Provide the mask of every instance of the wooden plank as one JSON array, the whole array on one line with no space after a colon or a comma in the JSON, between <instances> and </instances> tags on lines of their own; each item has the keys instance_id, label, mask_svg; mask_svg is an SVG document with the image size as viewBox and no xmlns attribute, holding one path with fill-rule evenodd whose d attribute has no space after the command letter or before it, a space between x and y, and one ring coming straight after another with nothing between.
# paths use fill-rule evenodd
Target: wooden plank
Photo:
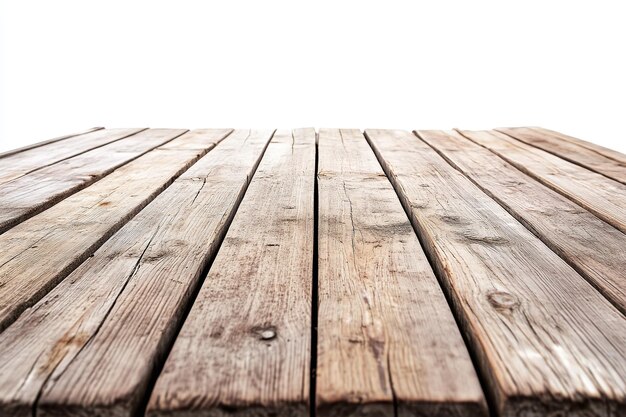
<instances>
[{"instance_id":1,"label":"wooden plank","mask_svg":"<svg viewBox=\"0 0 626 417\"><path fill-rule=\"evenodd\" d=\"M27 145L19 148L8 150L0 153L0 158L2 158L22 152L28 150L46 145L53 143L76 136L82 135L96 131L104 129L103 127L95 127L86 130L61 136L46 140Z\"/></svg>"},{"instance_id":2,"label":"wooden plank","mask_svg":"<svg viewBox=\"0 0 626 417\"><path fill-rule=\"evenodd\" d=\"M11 151L10 155L3 155L0 170L0 185L42 168L49 166L93 149L135 134L146 129L107 129L105 130L99 130L65 139L60 142L36 147L16 152Z\"/></svg>"},{"instance_id":3,"label":"wooden plank","mask_svg":"<svg viewBox=\"0 0 626 417\"><path fill-rule=\"evenodd\" d=\"M626 156L625 154L599 145L558 132L540 127L530 127L529 129L542 134L548 134L560 139L577 145L593 151L612 159L622 164L626 164ZM495 129L499 131L503 129Z\"/></svg>"},{"instance_id":4,"label":"wooden plank","mask_svg":"<svg viewBox=\"0 0 626 417\"><path fill-rule=\"evenodd\" d=\"M589 281L624 314L626 314L626 257L623 252L626 247L626 235L580 207L575 203L531 178L486 149L464 137L455 131L418 131L417 134L449 162L468 177L487 194L495 200Z\"/></svg>"},{"instance_id":5,"label":"wooden plank","mask_svg":"<svg viewBox=\"0 0 626 417\"><path fill-rule=\"evenodd\" d=\"M40 169L0 185L0 233L4 232L17 224L50 207L70 195L92 184L121 166L184 133L183 129L151 129L136 134Z\"/></svg>"},{"instance_id":6,"label":"wooden plank","mask_svg":"<svg viewBox=\"0 0 626 417\"><path fill-rule=\"evenodd\" d=\"M26 308L37 301L89 256L108 238L165 188L181 173L202 156L227 134L229 130L213 130L188 133L118 169L100 181L8 231L0 236L0 330L4 329Z\"/></svg>"},{"instance_id":7,"label":"wooden plank","mask_svg":"<svg viewBox=\"0 0 626 417\"><path fill-rule=\"evenodd\" d=\"M318 267L319 303L316 405L318 416L339 416L394 415L394 408L399 416L487 416L487 411L480 384L460 333L443 293L394 190L360 131L356 130L321 130L319 137L319 167L318 171L319 203L319 260Z\"/></svg>"},{"instance_id":8,"label":"wooden plank","mask_svg":"<svg viewBox=\"0 0 626 417\"><path fill-rule=\"evenodd\" d=\"M599 153L595 151L563 139L559 136L548 131L544 131L523 127L517 128L502 128L496 130L513 138L562 158L568 161L586 168L612 179L620 182L626 184L626 162L620 162Z\"/></svg>"},{"instance_id":9,"label":"wooden plank","mask_svg":"<svg viewBox=\"0 0 626 417\"><path fill-rule=\"evenodd\" d=\"M584 279L500 206L444 160L431 148L412 134L402 131L368 130L366 134L386 173L392 182L452 303L457 317L467 336L499 416L508 417L525 415L614 416L624 415L626 400L626 318Z\"/></svg>"},{"instance_id":10,"label":"wooden plank","mask_svg":"<svg viewBox=\"0 0 626 417\"><path fill-rule=\"evenodd\" d=\"M308 415L313 257L315 151L315 133L312 128L278 132L270 144L185 323L157 381L148 406L148 416L242 415L285 416Z\"/></svg>"},{"instance_id":11,"label":"wooden plank","mask_svg":"<svg viewBox=\"0 0 626 417\"><path fill-rule=\"evenodd\" d=\"M33 408L38 416L134 416L167 354L206 266L217 250L264 149L272 135L271 131L236 131L182 175L42 300L26 312L0 336L1 409L8 414L21 412L26 416Z\"/></svg>"},{"instance_id":12,"label":"wooden plank","mask_svg":"<svg viewBox=\"0 0 626 417\"><path fill-rule=\"evenodd\" d=\"M511 138L497 131L459 131L463 136L489 149L514 166L518 169L568 198L626 234L626 185L610 179L564 160L551 154Z\"/></svg>"}]
</instances>

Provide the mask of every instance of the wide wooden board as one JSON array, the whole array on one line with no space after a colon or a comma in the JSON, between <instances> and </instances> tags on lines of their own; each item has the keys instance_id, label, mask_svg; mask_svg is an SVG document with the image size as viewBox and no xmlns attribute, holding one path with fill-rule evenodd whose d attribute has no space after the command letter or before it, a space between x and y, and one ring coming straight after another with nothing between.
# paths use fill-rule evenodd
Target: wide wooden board
<instances>
[{"instance_id":1,"label":"wide wooden board","mask_svg":"<svg viewBox=\"0 0 626 417\"><path fill-rule=\"evenodd\" d=\"M563 195L618 229L626 233L626 185L569 162L549 153L526 144L497 131L459 131L463 136L489 149L520 170Z\"/></svg>"},{"instance_id":2,"label":"wide wooden board","mask_svg":"<svg viewBox=\"0 0 626 417\"><path fill-rule=\"evenodd\" d=\"M38 416L134 416L138 414L171 346L206 268L218 248L273 131L245 131L234 132L190 168L114 235L97 251L42 300L26 312L0 336L1 369L13 369L3 384L3 403L8 410L35 409ZM27 343L37 337L39 343Z\"/></svg>"},{"instance_id":3,"label":"wide wooden board","mask_svg":"<svg viewBox=\"0 0 626 417\"><path fill-rule=\"evenodd\" d=\"M403 131L368 130L366 135L397 192L451 301L455 313L468 339L498 415L504 417L545 415L590 416L623 416L626 399L626 318L583 278L493 200L413 134Z\"/></svg>"},{"instance_id":4,"label":"wide wooden board","mask_svg":"<svg viewBox=\"0 0 626 417\"><path fill-rule=\"evenodd\" d=\"M0 331L7 327L23 310L37 301L89 256L107 239L163 190L181 173L202 156L227 134L229 130L211 130L188 133L156 149L118 169L107 177L0 235Z\"/></svg>"},{"instance_id":5,"label":"wide wooden board","mask_svg":"<svg viewBox=\"0 0 626 417\"><path fill-rule=\"evenodd\" d=\"M236 215L152 393L148 408L148 416L234 416L295 416L308 414L313 272L314 188L315 168L315 133L313 129L277 132L269 146Z\"/></svg>"},{"instance_id":6,"label":"wide wooden board","mask_svg":"<svg viewBox=\"0 0 626 417\"><path fill-rule=\"evenodd\" d=\"M107 175L117 168L184 133L184 129L150 129L80 154L60 162L36 170L0 185L0 233L27 219L53 205L70 195L86 187Z\"/></svg>"},{"instance_id":7,"label":"wide wooden board","mask_svg":"<svg viewBox=\"0 0 626 417\"><path fill-rule=\"evenodd\" d=\"M319 206L319 250L318 277L319 299L316 403L318 416L347 416L394 415L394 409L398 416L487 416L487 411L481 388L471 360L443 293L397 196L361 132L357 130L321 129L319 136L319 165L318 172Z\"/></svg>"},{"instance_id":8,"label":"wide wooden board","mask_svg":"<svg viewBox=\"0 0 626 417\"><path fill-rule=\"evenodd\" d=\"M564 139L561 135L543 130L537 130L532 128L520 127L518 128L501 128L496 130L511 137L560 157L568 161L586 168L622 183L626 185L626 161L620 162L596 151Z\"/></svg>"},{"instance_id":9,"label":"wide wooden board","mask_svg":"<svg viewBox=\"0 0 626 417\"><path fill-rule=\"evenodd\" d=\"M132 129L101 129L91 132L75 136L63 137L46 144L10 151L2 155L2 159L0 163L0 184L13 180L36 170L49 166L93 149L135 134L146 129L138 128Z\"/></svg>"},{"instance_id":10,"label":"wide wooden board","mask_svg":"<svg viewBox=\"0 0 626 417\"><path fill-rule=\"evenodd\" d=\"M76 136L85 134L104 129L103 127L94 127L86 130L74 133L64 135L50 139L41 141L18 148L7 150L0 153L0 158L2 158L22 152L28 150L39 147L56 142Z\"/></svg>"},{"instance_id":11,"label":"wide wooden board","mask_svg":"<svg viewBox=\"0 0 626 417\"><path fill-rule=\"evenodd\" d=\"M495 200L589 281L613 303L622 313L626 314L626 257L624 251L626 244L626 235L579 206L575 203L523 173L490 151L467 139L455 131L417 131L418 136L428 143L450 163L462 172L486 193Z\"/></svg>"}]
</instances>

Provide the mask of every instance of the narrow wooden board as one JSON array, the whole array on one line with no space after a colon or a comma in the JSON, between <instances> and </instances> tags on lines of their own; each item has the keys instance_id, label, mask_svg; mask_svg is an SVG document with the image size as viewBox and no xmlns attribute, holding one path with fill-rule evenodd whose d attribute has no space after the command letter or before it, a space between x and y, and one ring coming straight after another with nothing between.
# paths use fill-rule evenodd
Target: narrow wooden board
<instances>
[{"instance_id":1,"label":"narrow wooden board","mask_svg":"<svg viewBox=\"0 0 626 417\"><path fill-rule=\"evenodd\" d=\"M368 130L366 135L406 209L429 257L450 298L457 317L467 336L499 416L516 417L523 415L614 416L624 415L626 399L626 318L584 279L500 206L413 134L402 131Z\"/></svg>"},{"instance_id":2,"label":"narrow wooden board","mask_svg":"<svg viewBox=\"0 0 626 417\"><path fill-rule=\"evenodd\" d=\"M626 155L623 153L580 139L551 130L538 127L528 127L532 130L539 133L551 135L560 139L577 145L596 152L602 155L626 165ZM500 128L495 130L501 130Z\"/></svg>"},{"instance_id":3,"label":"narrow wooden board","mask_svg":"<svg viewBox=\"0 0 626 417\"><path fill-rule=\"evenodd\" d=\"M17 150L11 151L7 154L3 155L0 167L0 185L42 168L49 166L93 149L135 134L145 129L136 129L114 129L98 130L93 132L65 138L60 142L54 140L49 144L44 144L27 149Z\"/></svg>"},{"instance_id":4,"label":"narrow wooden board","mask_svg":"<svg viewBox=\"0 0 626 417\"><path fill-rule=\"evenodd\" d=\"M27 145L19 148L8 150L0 153L0 158L2 158L22 152L28 150L46 145L53 143L76 136L82 135L96 131L104 129L103 127L94 127L86 130L74 133L61 136Z\"/></svg>"},{"instance_id":5,"label":"narrow wooden board","mask_svg":"<svg viewBox=\"0 0 626 417\"><path fill-rule=\"evenodd\" d=\"M151 129L136 134L40 169L0 185L0 233L5 231L38 213L52 206L68 196L92 184L121 166L186 132L181 129Z\"/></svg>"},{"instance_id":6,"label":"narrow wooden board","mask_svg":"<svg viewBox=\"0 0 626 417\"><path fill-rule=\"evenodd\" d=\"M66 199L49 209L0 235L0 330L4 329L26 308L37 301L89 256L108 238L163 190L179 175L230 132L227 130L212 130L188 133L118 169L100 181Z\"/></svg>"},{"instance_id":7,"label":"narrow wooden board","mask_svg":"<svg viewBox=\"0 0 626 417\"><path fill-rule=\"evenodd\" d=\"M301 129L293 132L279 130L272 140L185 323L153 391L148 408L148 416L244 415L249 416L294 416L308 414L313 256L315 151L315 133L313 129Z\"/></svg>"},{"instance_id":8,"label":"narrow wooden board","mask_svg":"<svg viewBox=\"0 0 626 417\"><path fill-rule=\"evenodd\" d=\"M488 150L467 139L455 131L417 131L419 136L455 167L463 173L486 193L495 200L589 281L626 316L626 257L624 253L626 246L626 235L582 208L575 203L523 173Z\"/></svg>"},{"instance_id":9,"label":"narrow wooden board","mask_svg":"<svg viewBox=\"0 0 626 417\"><path fill-rule=\"evenodd\" d=\"M463 136L489 149L520 170L568 198L597 216L601 219L626 233L626 185L617 182L546 152L511 138L497 131L459 131Z\"/></svg>"},{"instance_id":10,"label":"narrow wooden board","mask_svg":"<svg viewBox=\"0 0 626 417\"><path fill-rule=\"evenodd\" d=\"M319 199L319 260L318 267L319 303L316 405L318 416L349 416L389 415L408 416L487 416L486 404L472 362L443 293L397 196L361 132L357 130L326 130L320 130L318 179Z\"/></svg>"},{"instance_id":11,"label":"narrow wooden board","mask_svg":"<svg viewBox=\"0 0 626 417\"><path fill-rule=\"evenodd\" d=\"M537 130L530 128L521 127L517 128L501 128L496 130L532 146L536 147L573 163L589 169L626 185L626 162L622 163L599 153L586 147L581 146L575 143L565 140L559 135L546 131Z\"/></svg>"},{"instance_id":12,"label":"narrow wooden board","mask_svg":"<svg viewBox=\"0 0 626 417\"><path fill-rule=\"evenodd\" d=\"M147 391L164 361L205 268L216 251L270 137L271 131L235 131L182 175L122 228L50 293L25 313L0 336L0 367L2 404L7 413L35 410L37 416L134 416L147 395Z\"/></svg>"}]
</instances>

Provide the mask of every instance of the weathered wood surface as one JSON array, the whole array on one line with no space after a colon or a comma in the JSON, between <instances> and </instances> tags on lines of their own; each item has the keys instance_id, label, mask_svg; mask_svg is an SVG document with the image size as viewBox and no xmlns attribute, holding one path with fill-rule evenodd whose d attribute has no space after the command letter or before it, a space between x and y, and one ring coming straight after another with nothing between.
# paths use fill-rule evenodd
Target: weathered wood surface
<instances>
[{"instance_id":1,"label":"weathered wood surface","mask_svg":"<svg viewBox=\"0 0 626 417\"><path fill-rule=\"evenodd\" d=\"M0 185L0 233L55 204L64 198L80 190L97 181L119 167L184 133L183 129L149 129L80 154L52 165L46 166Z\"/></svg>"},{"instance_id":2,"label":"weathered wood surface","mask_svg":"<svg viewBox=\"0 0 626 417\"><path fill-rule=\"evenodd\" d=\"M442 280L464 332L468 338L499 415L507 417L532 415L603 416L624 415L626 400L626 318L568 265L463 175L448 164L431 148L409 132L370 130L365 133L411 218L436 271Z\"/></svg>"},{"instance_id":3,"label":"weathered wood surface","mask_svg":"<svg viewBox=\"0 0 626 417\"><path fill-rule=\"evenodd\" d=\"M118 169L100 181L0 235L0 331L7 327L23 310L37 301L89 256L105 241L156 196L175 178L209 150L227 134L229 130L213 130L188 133Z\"/></svg>"},{"instance_id":4,"label":"weathered wood surface","mask_svg":"<svg viewBox=\"0 0 626 417\"><path fill-rule=\"evenodd\" d=\"M318 273L319 302L316 403L318 416L375 415L394 415L394 408L399 416L486 416L487 412L481 388L469 355L443 293L394 190L361 132L357 130L319 130L319 250Z\"/></svg>"},{"instance_id":5,"label":"weathered wood surface","mask_svg":"<svg viewBox=\"0 0 626 417\"><path fill-rule=\"evenodd\" d=\"M459 131L467 138L489 149L520 170L575 202L582 207L593 213L601 219L626 233L626 185L618 182L569 162L549 153L526 144L499 132L493 131Z\"/></svg>"},{"instance_id":6,"label":"weathered wood surface","mask_svg":"<svg viewBox=\"0 0 626 417\"><path fill-rule=\"evenodd\" d=\"M546 134L562 140L569 142L598 153L621 163L622 164L626 164L626 154L601 146L595 143L590 142L548 129L537 127L527 127L530 129L541 134ZM497 130L502 130L506 128L494 129ZM619 136L619 133L615 134Z\"/></svg>"},{"instance_id":7,"label":"weathered wood surface","mask_svg":"<svg viewBox=\"0 0 626 417\"><path fill-rule=\"evenodd\" d=\"M456 131L417 131L419 136L442 155L449 163L457 168L531 231L589 281L615 305L626 315L626 235L603 221L560 194L544 186L540 183L517 169L492 152L469 140Z\"/></svg>"},{"instance_id":8,"label":"weathered wood surface","mask_svg":"<svg viewBox=\"0 0 626 417\"><path fill-rule=\"evenodd\" d=\"M294 416L308 414L313 254L315 153L315 132L312 128L292 131L280 131L276 133L263 158L177 340L153 391L148 408L148 416L172 415L193 416L217 415Z\"/></svg>"},{"instance_id":9,"label":"weathered wood surface","mask_svg":"<svg viewBox=\"0 0 626 417\"><path fill-rule=\"evenodd\" d=\"M517 128L500 128L498 131L516 139L560 157L568 161L584 167L610 178L620 182L626 185L626 161L621 162L596 151L564 139L561 135L548 131L524 127Z\"/></svg>"},{"instance_id":10,"label":"weathered wood surface","mask_svg":"<svg viewBox=\"0 0 626 417\"><path fill-rule=\"evenodd\" d=\"M96 131L104 129L103 127L94 127L86 130L70 134L64 135L50 139L38 142L18 148L0 152L0 159L5 157L23 152L28 150L46 145L53 143L76 136L82 135Z\"/></svg>"},{"instance_id":11,"label":"weathered wood surface","mask_svg":"<svg viewBox=\"0 0 626 417\"><path fill-rule=\"evenodd\" d=\"M215 253L270 137L271 131L235 131L183 174L45 298L5 331L23 338L38 336L45 339L29 349L14 347L14 356L20 352L22 370L16 379L22 388L12 395L25 404L38 400L35 408L38 416L135 416L148 394L147 389L153 382L169 350L206 267ZM45 370L33 377L28 369ZM12 337L3 335L4 342L11 344ZM8 367L12 361L7 358L3 363ZM33 329L32 323L40 323L38 329ZM55 314L60 318L49 320Z\"/></svg>"},{"instance_id":12,"label":"weathered wood surface","mask_svg":"<svg viewBox=\"0 0 626 417\"><path fill-rule=\"evenodd\" d=\"M367 130L367 139L357 130L321 129L318 148L313 129L291 131L169 130L109 129L70 135L0 155L0 218L16 208L38 207L0 234L0 417L83 416L168 417L260 415L379 416L626 417L625 216L626 185L614 179L626 156L546 129L528 128L527 135L551 138L541 143L549 152L499 132Z\"/></svg>"},{"instance_id":13,"label":"weathered wood surface","mask_svg":"<svg viewBox=\"0 0 626 417\"><path fill-rule=\"evenodd\" d=\"M146 129L99 129L99 130L75 136L71 135L57 139L53 139L53 143L29 147L2 154L0 162L0 184L13 180L36 170L49 166L93 149L135 134Z\"/></svg>"}]
</instances>

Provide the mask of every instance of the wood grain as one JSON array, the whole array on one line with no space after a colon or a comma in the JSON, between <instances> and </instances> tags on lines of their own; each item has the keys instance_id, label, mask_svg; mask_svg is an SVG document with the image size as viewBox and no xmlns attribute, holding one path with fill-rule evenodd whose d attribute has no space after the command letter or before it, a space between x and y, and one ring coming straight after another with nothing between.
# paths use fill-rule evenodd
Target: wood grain
<instances>
[{"instance_id":1,"label":"wood grain","mask_svg":"<svg viewBox=\"0 0 626 417\"><path fill-rule=\"evenodd\" d=\"M308 411L313 259L315 148L315 133L312 128L292 131L279 131L273 138L194 304L152 393L148 408L148 416L244 415L249 416L287 416L306 415Z\"/></svg>"},{"instance_id":2,"label":"wood grain","mask_svg":"<svg viewBox=\"0 0 626 417\"><path fill-rule=\"evenodd\" d=\"M497 131L459 131L462 135L492 151L523 172L568 198L626 234L626 185L617 182L546 152L511 138Z\"/></svg>"},{"instance_id":3,"label":"wood grain","mask_svg":"<svg viewBox=\"0 0 626 417\"><path fill-rule=\"evenodd\" d=\"M20 369L6 383L4 404L20 403L23 408L38 398L34 408L38 416L135 416L146 397L147 391L164 361L205 269L218 247L272 133L272 131L236 131L190 168L121 229L55 289L24 315L2 335L2 369ZM39 337L37 344L15 344L12 340L30 340Z\"/></svg>"},{"instance_id":4,"label":"wood grain","mask_svg":"<svg viewBox=\"0 0 626 417\"><path fill-rule=\"evenodd\" d=\"M202 156L227 134L229 130L211 130L188 133L118 169L104 179L64 200L51 208L0 235L0 330L4 329L26 308L36 302L89 256L107 239L163 190L181 173Z\"/></svg>"},{"instance_id":5,"label":"wood grain","mask_svg":"<svg viewBox=\"0 0 626 417\"><path fill-rule=\"evenodd\" d=\"M4 158L8 156L12 155L28 150L46 145L53 143L76 136L82 135L96 131L104 129L103 127L94 127L86 130L61 136L46 140L27 145L19 148L8 150L0 153L0 158Z\"/></svg>"},{"instance_id":6,"label":"wood grain","mask_svg":"<svg viewBox=\"0 0 626 417\"><path fill-rule=\"evenodd\" d=\"M589 281L626 315L626 257L623 252L626 247L626 235L558 193L550 189L523 173L488 150L467 139L455 131L417 131L419 136L504 208Z\"/></svg>"},{"instance_id":7,"label":"wood grain","mask_svg":"<svg viewBox=\"0 0 626 417\"><path fill-rule=\"evenodd\" d=\"M2 156L2 161L0 167L0 184L10 181L42 168L49 166L93 149L135 134L145 129L112 129L100 130L76 136L72 136L55 140L51 143L33 147L29 149L19 149L10 151Z\"/></svg>"},{"instance_id":8,"label":"wood grain","mask_svg":"<svg viewBox=\"0 0 626 417\"><path fill-rule=\"evenodd\" d=\"M626 162L620 162L596 151L572 142L563 139L561 135L546 131L523 127L517 128L501 128L496 130L513 138L562 158L568 161L586 168L612 179L620 182L626 185Z\"/></svg>"},{"instance_id":9,"label":"wood grain","mask_svg":"<svg viewBox=\"0 0 626 417\"><path fill-rule=\"evenodd\" d=\"M46 167L40 168L25 175L0 185L0 233L8 229L57 203L66 197L82 189L99 180L121 166L184 133L183 129L150 129L108 144Z\"/></svg>"},{"instance_id":10,"label":"wood grain","mask_svg":"<svg viewBox=\"0 0 626 417\"><path fill-rule=\"evenodd\" d=\"M403 131L368 130L366 134L386 173L394 185L432 263L443 284L475 355L499 417L554 415L571 416L622 416L626 400L626 318L584 279L500 206L414 135Z\"/></svg>"},{"instance_id":11,"label":"wood grain","mask_svg":"<svg viewBox=\"0 0 626 417\"><path fill-rule=\"evenodd\" d=\"M319 136L319 262L318 266L319 300L317 376L317 416L347 416L394 415L394 408L399 416L487 416L487 411L481 388L471 360L443 293L397 196L361 132L357 130L334 130L322 129Z\"/></svg>"},{"instance_id":12,"label":"wood grain","mask_svg":"<svg viewBox=\"0 0 626 417\"><path fill-rule=\"evenodd\" d=\"M527 128L530 129L541 134L547 134L568 142L573 143L577 145L593 151L619 162L622 164L626 164L626 156L625 154L599 145L558 132L540 127L531 127ZM495 130L501 130L500 128Z\"/></svg>"}]
</instances>

